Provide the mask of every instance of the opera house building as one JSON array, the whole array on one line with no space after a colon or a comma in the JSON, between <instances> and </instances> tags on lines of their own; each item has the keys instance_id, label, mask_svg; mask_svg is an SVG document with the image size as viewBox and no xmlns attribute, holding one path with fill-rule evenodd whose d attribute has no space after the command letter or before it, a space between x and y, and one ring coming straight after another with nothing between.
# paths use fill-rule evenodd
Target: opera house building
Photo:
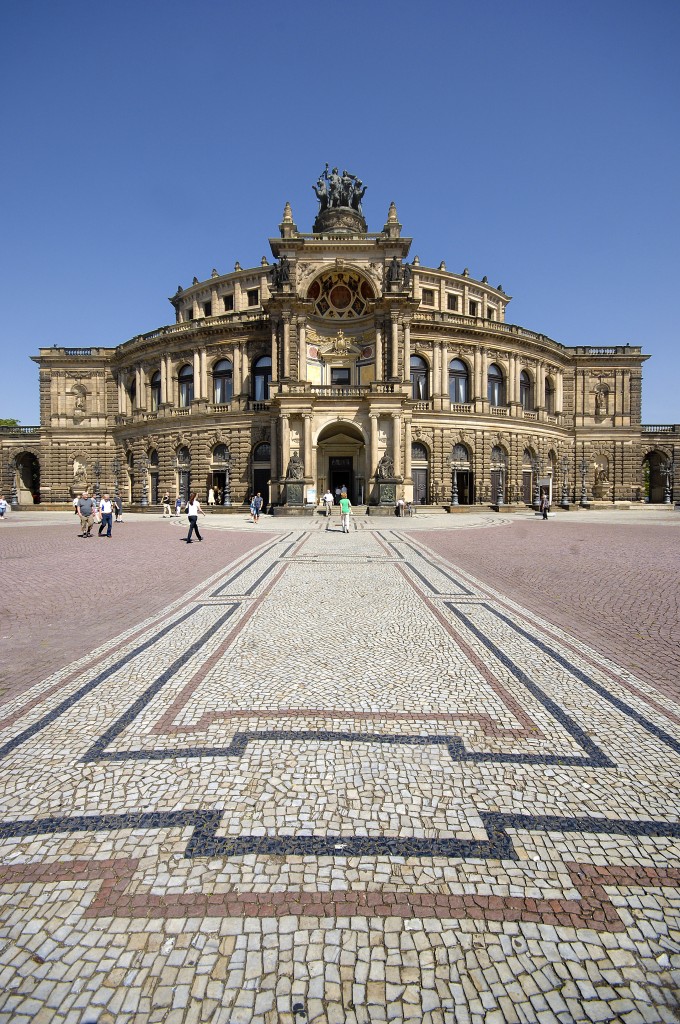
<instances>
[{"instance_id":1,"label":"opera house building","mask_svg":"<svg viewBox=\"0 0 680 1024\"><path fill-rule=\"evenodd\" d=\"M369 232L361 206L365 187L353 174L326 169L315 185L318 209L311 231L299 231L287 202L277 236L269 240L270 255L254 267L233 269L177 289L171 298L172 322L112 347L39 349L40 426L1 429L3 489L14 505L60 506L82 489L117 492L132 506L153 507L167 489L173 497L195 489L204 502L211 487L222 509L241 507L258 490L274 514L308 511L325 491L346 488L352 503L380 514L399 501L454 510L483 505L512 509L534 505L540 488L559 507L669 500L678 427L643 427L641 420L642 368L647 357L637 345L570 346L508 321L510 297L502 287L446 267L422 267L391 203L382 229Z\"/></svg>"}]
</instances>

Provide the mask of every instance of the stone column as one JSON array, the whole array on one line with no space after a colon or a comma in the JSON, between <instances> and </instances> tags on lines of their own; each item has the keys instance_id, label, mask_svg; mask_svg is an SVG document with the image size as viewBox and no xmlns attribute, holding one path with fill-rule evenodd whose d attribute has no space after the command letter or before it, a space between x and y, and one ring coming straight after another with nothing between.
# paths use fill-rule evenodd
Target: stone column
<instances>
[{"instance_id":1,"label":"stone column","mask_svg":"<svg viewBox=\"0 0 680 1024\"><path fill-rule=\"evenodd\" d=\"M306 337L306 318L302 316L297 318L298 336L298 349L299 353L298 360L299 369L298 376L299 380L303 381L307 381L307 360Z\"/></svg>"},{"instance_id":2,"label":"stone column","mask_svg":"<svg viewBox=\"0 0 680 1024\"><path fill-rule=\"evenodd\" d=\"M432 393L433 397L438 397L441 393L441 347L439 343L435 342L433 347L432 372Z\"/></svg>"},{"instance_id":3,"label":"stone column","mask_svg":"<svg viewBox=\"0 0 680 1024\"><path fill-rule=\"evenodd\" d=\"M375 350L375 376L377 381L384 380L383 351L382 350L382 330L381 326L378 322L376 325Z\"/></svg>"},{"instance_id":4,"label":"stone column","mask_svg":"<svg viewBox=\"0 0 680 1024\"><path fill-rule=\"evenodd\" d=\"M509 367L508 394L507 398L510 404L519 404L520 399L519 388L518 357L516 353L510 354Z\"/></svg>"},{"instance_id":5,"label":"stone column","mask_svg":"<svg viewBox=\"0 0 680 1024\"><path fill-rule=\"evenodd\" d=\"M276 319L272 319L271 324L271 343L272 383L278 380L278 322Z\"/></svg>"},{"instance_id":6,"label":"stone column","mask_svg":"<svg viewBox=\"0 0 680 1024\"><path fill-rule=\"evenodd\" d=\"M167 366L167 362L165 357L161 357L160 369L161 377L161 385L160 404L165 405L168 401L168 389Z\"/></svg>"},{"instance_id":7,"label":"stone column","mask_svg":"<svg viewBox=\"0 0 680 1024\"><path fill-rule=\"evenodd\" d=\"M391 321L391 378L398 378L398 319L396 316L392 316Z\"/></svg>"},{"instance_id":8,"label":"stone column","mask_svg":"<svg viewBox=\"0 0 680 1024\"><path fill-rule=\"evenodd\" d=\"M288 414L283 414L280 419L281 427L281 444L282 456L281 477L285 476L290 458L290 427Z\"/></svg>"},{"instance_id":9,"label":"stone column","mask_svg":"<svg viewBox=\"0 0 680 1024\"><path fill-rule=\"evenodd\" d=\"M442 342L440 358L441 362L441 381L440 385L442 397L448 401L449 396L449 389L448 370L449 354L446 342Z\"/></svg>"},{"instance_id":10,"label":"stone column","mask_svg":"<svg viewBox=\"0 0 680 1024\"><path fill-rule=\"evenodd\" d=\"M193 367L194 389L194 399L202 398L201 391L200 356L198 351L194 349L193 356Z\"/></svg>"},{"instance_id":11,"label":"stone column","mask_svg":"<svg viewBox=\"0 0 680 1024\"><path fill-rule=\"evenodd\" d=\"M290 313L283 313L283 339L282 343L283 353L283 360L282 375L284 379L290 378L290 353L289 349L290 333Z\"/></svg>"},{"instance_id":12,"label":"stone column","mask_svg":"<svg viewBox=\"0 0 680 1024\"><path fill-rule=\"evenodd\" d=\"M242 356L241 343L237 343L233 348L233 392L235 397L242 393Z\"/></svg>"},{"instance_id":13,"label":"stone column","mask_svg":"<svg viewBox=\"0 0 680 1024\"><path fill-rule=\"evenodd\" d=\"M563 412L563 371L559 369L556 374L555 389L556 389L555 400L555 410L556 414L561 415Z\"/></svg>"},{"instance_id":14,"label":"stone column","mask_svg":"<svg viewBox=\"0 0 680 1024\"><path fill-rule=\"evenodd\" d=\"M205 347L200 350L200 372L201 392L200 397L204 399L208 399L208 387L207 364L207 352Z\"/></svg>"},{"instance_id":15,"label":"stone column","mask_svg":"<svg viewBox=\"0 0 680 1024\"><path fill-rule=\"evenodd\" d=\"M378 460L378 414L370 413L370 463L367 475L367 482L369 477L374 477Z\"/></svg>"},{"instance_id":16,"label":"stone column","mask_svg":"<svg viewBox=\"0 0 680 1024\"><path fill-rule=\"evenodd\" d=\"M118 371L118 409L120 415L126 415L125 393L124 371Z\"/></svg>"},{"instance_id":17,"label":"stone column","mask_svg":"<svg viewBox=\"0 0 680 1024\"><path fill-rule=\"evenodd\" d=\"M399 477L402 473L401 440L401 414L397 412L392 413L393 429L393 457L395 476Z\"/></svg>"},{"instance_id":18,"label":"stone column","mask_svg":"<svg viewBox=\"0 0 680 1024\"><path fill-rule=\"evenodd\" d=\"M272 483L277 480L279 475L278 471L277 444L277 417L272 417L270 424L270 476Z\"/></svg>"},{"instance_id":19,"label":"stone column","mask_svg":"<svg viewBox=\"0 0 680 1024\"><path fill-rule=\"evenodd\" d=\"M304 414L304 472L305 478L311 477L313 469L312 462L312 414Z\"/></svg>"},{"instance_id":20,"label":"stone column","mask_svg":"<svg viewBox=\"0 0 680 1024\"><path fill-rule=\"evenodd\" d=\"M134 374L135 372L135 399L132 412L136 409L142 409L141 400L141 372L140 367L135 367Z\"/></svg>"},{"instance_id":21,"label":"stone column","mask_svg":"<svg viewBox=\"0 0 680 1024\"><path fill-rule=\"evenodd\" d=\"M403 326L403 338L404 366L404 380L410 380L410 359L411 355L410 340L410 321L405 319Z\"/></svg>"},{"instance_id":22,"label":"stone column","mask_svg":"<svg viewBox=\"0 0 680 1024\"><path fill-rule=\"evenodd\" d=\"M488 398L488 379L488 352L484 347L481 351L480 380L480 386L479 397L486 401Z\"/></svg>"},{"instance_id":23,"label":"stone column","mask_svg":"<svg viewBox=\"0 0 680 1024\"><path fill-rule=\"evenodd\" d=\"M482 378L481 367L482 362L481 355L481 350L477 347L474 351L473 380L473 391L472 398L473 400L482 398L481 383Z\"/></svg>"},{"instance_id":24,"label":"stone column","mask_svg":"<svg viewBox=\"0 0 680 1024\"><path fill-rule=\"evenodd\" d=\"M412 474L411 457L412 433L412 422L410 418L406 418L404 421L404 477L410 479Z\"/></svg>"}]
</instances>

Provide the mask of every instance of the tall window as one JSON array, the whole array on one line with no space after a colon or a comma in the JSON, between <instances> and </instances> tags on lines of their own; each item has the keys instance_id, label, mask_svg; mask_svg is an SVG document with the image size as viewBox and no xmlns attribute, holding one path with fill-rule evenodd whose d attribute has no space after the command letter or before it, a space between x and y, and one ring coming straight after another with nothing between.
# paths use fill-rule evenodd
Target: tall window
<instances>
[{"instance_id":1,"label":"tall window","mask_svg":"<svg viewBox=\"0 0 680 1024\"><path fill-rule=\"evenodd\" d=\"M520 372L520 404L524 410L529 410L534 408L532 382L530 376L526 370Z\"/></svg>"},{"instance_id":2,"label":"tall window","mask_svg":"<svg viewBox=\"0 0 680 1024\"><path fill-rule=\"evenodd\" d=\"M350 367L331 367L331 385L349 386L351 382L350 379Z\"/></svg>"},{"instance_id":3,"label":"tall window","mask_svg":"<svg viewBox=\"0 0 680 1024\"><path fill-rule=\"evenodd\" d=\"M451 403L467 403L469 399L469 376L468 369L463 360L456 359L449 362L449 395Z\"/></svg>"},{"instance_id":4,"label":"tall window","mask_svg":"<svg viewBox=\"0 0 680 1024\"><path fill-rule=\"evenodd\" d=\"M150 385L151 411L157 411L161 403L161 375L160 371L156 371L151 378Z\"/></svg>"},{"instance_id":5,"label":"tall window","mask_svg":"<svg viewBox=\"0 0 680 1024\"><path fill-rule=\"evenodd\" d=\"M194 398L194 381L193 368L188 364L181 368L178 375L179 385L179 403L180 407L189 407Z\"/></svg>"},{"instance_id":6,"label":"tall window","mask_svg":"<svg viewBox=\"0 0 680 1024\"><path fill-rule=\"evenodd\" d=\"M128 392L130 404L131 409L134 410L136 407L136 380L133 376L128 387Z\"/></svg>"},{"instance_id":7,"label":"tall window","mask_svg":"<svg viewBox=\"0 0 680 1024\"><path fill-rule=\"evenodd\" d=\"M546 411L553 416L555 413L555 387L552 379L547 377L545 383L545 399Z\"/></svg>"},{"instance_id":8,"label":"tall window","mask_svg":"<svg viewBox=\"0 0 680 1024\"><path fill-rule=\"evenodd\" d=\"M233 399L233 368L230 360L224 359L214 364L213 368L214 404L228 404Z\"/></svg>"},{"instance_id":9,"label":"tall window","mask_svg":"<svg viewBox=\"0 0 680 1024\"><path fill-rule=\"evenodd\" d=\"M263 356L256 360L253 367L253 397L255 401L266 401L269 397L269 389L271 381L271 367L272 369L271 357L267 356Z\"/></svg>"},{"instance_id":10,"label":"tall window","mask_svg":"<svg viewBox=\"0 0 680 1024\"><path fill-rule=\"evenodd\" d=\"M488 380L487 395L490 406L500 406L505 404L505 396L504 379L501 369L495 364L491 364L488 369Z\"/></svg>"},{"instance_id":11,"label":"tall window","mask_svg":"<svg viewBox=\"0 0 680 1024\"><path fill-rule=\"evenodd\" d=\"M412 388L412 398L417 401L426 400L428 397L428 369L427 364L423 358L418 356L411 356L410 363L410 377Z\"/></svg>"},{"instance_id":12,"label":"tall window","mask_svg":"<svg viewBox=\"0 0 680 1024\"><path fill-rule=\"evenodd\" d=\"M424 444L420 442L412 442L411 455L412 461L428 461L428 451Z\"/></svg>"}]
</instances>

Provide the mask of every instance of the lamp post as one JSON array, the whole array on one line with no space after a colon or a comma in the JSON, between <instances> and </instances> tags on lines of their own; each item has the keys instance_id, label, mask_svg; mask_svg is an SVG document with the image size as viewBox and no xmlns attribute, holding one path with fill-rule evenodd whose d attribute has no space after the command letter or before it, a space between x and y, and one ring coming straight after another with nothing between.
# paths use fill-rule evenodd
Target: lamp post
<instances>
[{"instance_id":1,"label":"lamp post","mask_svg":"<svg viewBox=\"0 0 680 1024\"><path fill-rule=\"evenodd\" d=\"M225 472L225 481L223 495L223 505L226 507L231 507L232 503L231 496L230 473L231 463L231 455L228 451Z\"/></svg>"},{"instance_id":2,"label":"lamp post","mask_svg":"<svg viewBox=\"0 0 680 1024\"><path fill-rule=\"evenodd\" d=\"M149 461L146 455L144 455L140 458L139 465L139 470L141 475L142 483L140 502L141 507L148 507L148 477Z\"/></svg>"},{"instance_id":3,"label":"lamp post","mask_svg":"<svg viewBox=\"0 0 680 1024\"><path fill-rule=\"evenodd\" d=\"M671 505L671 491L674 479L674 472L675 468L674 461L667 459L660 471L661 475L665 478L664 498L663 503Z\"/></svg>"},{"instance_id":4,"label":"lamp post","mask_svg":"<svg viewBox=\"0 0 680 1024\"><path fill-rule=\"evenodd\" d=\"M501 466L499 470L499 480L496 504L499 507L504 505L504 479L505 467Z\"/></svg>"},{"instance_id":5,"label":"lamp post","mask_svg":"<svg viewBox=\"0 0 680 1024\"><path fill-rule=\"evenodd\" d=\"M94 495L96 507L100 508L100 490L101 470L102 468L100 463L97 459L93 465L93 470L95 479L94 488Z\"/></svg>"},{"instance_id":6,"label":"lamp post","mask_svg":"<svg viewBox=\"0 0 680 1024\"><path fill-rule=\"evenodd\" d=\"M118 496L119 490L119 480L121 465L119 458L116 456L112 461L112 469L114 489L114 496Z\"/></svg>"},{"instance_id":7,"label":"lamp post","mask_svg":"<svg viewBox=\"0 0 680 1024\"><path fill-rule=\"evenodd\" d=\"M569 509L569 503L568 477L569 471L569 458L565 455L561 461L560 465L562 477L562 486L560 507L564 509Z\"/></svg>"},{"instance_id":8,"label":"lamp post","mask_svg":"<svg viewBox=\"0 0 680 1024\"><path fill-rule=\"evenodd\" d=\"M10 504L12 508L16 508L19 505L16 482L17 465L16 456L8 461L7 466L10 475L11 487Z\"/></svg>"},{"instance_id":9,"label":"lamp post","mask_svg":"<svg viewBox=\"0 0 680 1024\"><path fill-rule=\"evenodd\" d=\"M531 461L532 468L534 489L533 496L533 502L532 504L534 511L540 511L540 497L539 476L541 472L541 463L538 457L534 457Z\"/></svg>"},{"instance_id":10,"label":"lamp post","mask_svg":"<svg viewBox=\"0 0 680 1024\"><path fill-rule=\"evenodd\" d=\"M452 492L452 500L451 502L452 506L458 506L459 504L457 482L457 470L454 465L453 471Z\"/></svg>"},{"instance_id":11,"label":"lamp post","mask_svg":"<svg viewBox=\"0 0 680 1024\"><path fill-rule=\"evenodd\" d=\"M589 505L585 480L588 469L588 463L584 456L581 460L579 468L581 476L581 488L580 507L587 508Z\"/></svg>"}]
</instances>

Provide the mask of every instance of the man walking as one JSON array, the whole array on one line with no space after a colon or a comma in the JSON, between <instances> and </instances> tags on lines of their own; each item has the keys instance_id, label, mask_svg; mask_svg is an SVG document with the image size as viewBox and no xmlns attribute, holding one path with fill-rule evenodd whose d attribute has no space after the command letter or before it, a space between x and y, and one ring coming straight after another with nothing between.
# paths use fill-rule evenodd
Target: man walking
<instances>
[{"instance_id":1,"label":"man walking","mask_svg":"<svg viewBox=\"0 0 680 1024\"><path fill-rule=\"evenodd\" d=\"M263 500L260 492L258 492L253 499L253 519L254 523L258 523L263 503Z\"/></svg>"},{"instance_id":2,"label":"man walking","mask_svg":"<svg viewBox=\"0 0 680 1024\"><path fill-rule=\"evenodd\" d=\"M171 517L171 500L169 492L166 490L163 497L162 501L163 511L163 518Z\"/></svg>"},{"instance_id":3,"label":"man walking","mask_svg":"<svg viewBox=\"0 0 680 1024\"><path fill-rule=\"evenodd\" d=\"M93 498L89 496L88 492L84 491L78 501L78 512L80 516L81 526L81 534L78 536L87 537L91 537L91 530L94 520L94 502Z\"/></svg>"},{"instance_id":4,"label":"man walking","mask_svg":"<svg viewBox=\"0 0 680 1024\"><path fill-rule=\"evenodd\" d=\"M351 503L345 492L343 497L340 498L340 507L342 532L348 534L349 532L349 520L352 513L351 509L352 509Z\"/></svg>"},{"instance_id":5,"label":"man walking","mask_svg":"<svg viewBox=\"0 0 680 1024\"><path fill-rule=\"evenodd\" d=\"M108 493L104 493L100 506L101 518L101 524L98 531L98 537L101 537L105 528L107 531L105 536L110 539L112 535L113 504Z\"/></svg>"}]
</instances>

